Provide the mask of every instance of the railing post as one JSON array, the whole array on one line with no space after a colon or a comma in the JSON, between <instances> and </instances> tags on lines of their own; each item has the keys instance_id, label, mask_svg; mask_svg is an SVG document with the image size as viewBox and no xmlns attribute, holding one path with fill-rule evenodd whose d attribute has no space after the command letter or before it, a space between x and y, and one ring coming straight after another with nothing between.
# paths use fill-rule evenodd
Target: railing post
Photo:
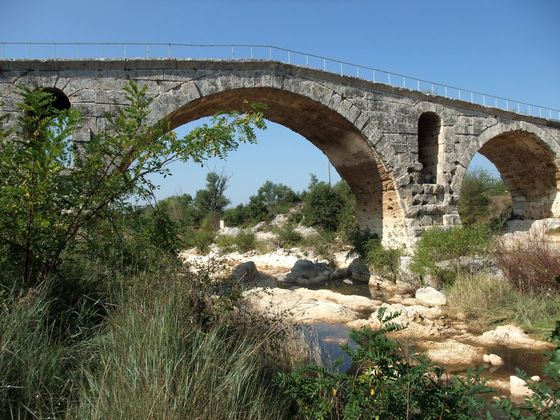
<instances>
[{"instance_id":1,"label":"railing post","mask_svg":"<svg viewBox=\"0 0 560 420\"><path fill-rule=\"evenodd\" d=\"M406 88L406 79L403 75L403 88Z\"/></svg>"},{"instance_id":2,"label":"railing post","mask_svg":"<svg viewBox=\"0 0 560 420\"><path fill-rule=\"evenodd\" d=\"M253 59L253 47L250 47L250 58Z\"/></svg>"},{"instance_id":3,"label":"railing post","mask_svg":"<svg viewBox=\"0 0 560 420\"><path fill-rule=\"evenodd\" d=\"M391 87L391 74L389 73L387 73L388 79L388 83Z\"/></svg>"},{"instance_id":4,"label":"railing post","mask_svg":"<svg viewBox=\"0 0 560 420\"><path fill-rule=\"evenodd\" d=\"M485 95L482 95L483 102L483 106L486 106L486 100Z\"/></svg>"},{"instance_id":5,"label":"railing post","mask_svg":"<svg viewBox=\"0 0 560 420\"><path fill-rule=\"evenodd\" d=\"M461 90L458 90L458 99L461 100Z\"/></svg>"},{"instance_id":6,"label":"railing post","mask_svg":"<svg viewBox=\"0 0 560 420\"><path fill-rule=\"evenodd\" d=\"M309 59L308 55L305 55L306 62L306 66L310 67L309 66Z\"/></svg>"},{"instance_id":7,"label":"railing post","mask_svg":"<svg viewBox=\"0 0 560 420\"><path fill-rule=\"evenodd\" d=\"M323 59L323 71L326 71L326 59Z\"/></svg>"},{"instance_id":8,"label":"railing post","mask_svg":"<svg viewBox=\"0 0 560 420\"><path fill-rule=\"evenodd\" d=\"M341 62L340 65L340 76L343 76L343 66Z\"/></svg>"},{"instance_id":9,"label":"railing post","mask_svg":"<svg viewBox=\"0 0 560 420\"><path fill-rule=\"evenodd\" d=\"M375 74L375 70L372 70L372 82L376 82Z\"/></svg>"},{"instance_id":10,"label":"railing post","mask_svg":"<svg viewBox=\"0 0 560 420\"><path fill-rule=\"evenodd\" d=\"M272 60L272 48L269 48L269 59Z\"/></svg>"},{"instance_id":11,"label":"railing post","mask_svg":"<svg viewBox=\"0 0 560 420\"><path fill-rule=\"evenodd\" d=\"M417 91L420 92L420 80L417 79Z\"/></svg>"},{"instance_id":12,"label":"railing post","mask_svg":"<svg viewBox=\"0 0 560 420\"><path fill-rule=\"evenodd\" d=\"M288 53L288 64L291 64L291 54L289 50Z\"/></svg>"},{"instance_id":13,"label":"railing post","mask_svg":"<svg viewBox=\"0 0 560 420\"><path fill-rule=\"evenodd\" d=\"M446 85L444 88L445 96L446 99L448 96L448 89Z\"/></svg>"}]
</instances>

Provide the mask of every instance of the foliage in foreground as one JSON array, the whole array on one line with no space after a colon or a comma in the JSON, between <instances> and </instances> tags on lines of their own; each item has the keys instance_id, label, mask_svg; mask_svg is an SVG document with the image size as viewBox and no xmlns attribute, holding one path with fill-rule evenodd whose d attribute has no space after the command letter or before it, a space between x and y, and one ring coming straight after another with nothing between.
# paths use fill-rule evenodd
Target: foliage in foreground
<instances>
[{"instance_id":1,"label":"foliage in foreground","mask_svg":"<svg viewBox=\"0 0 560 420\"><path fill-rule=\"evenodd\" d=\"M41 283L57 271L64 259L88 224L106 218L106 212L126 206L127 199L133 196L148 198L153 195L154 186L149 177L154 174L168 175L167 163L176 160L200 162L211 156L224 157L241 142L256 142L254 128L265 128L261 112L225 114L214 116L212 126L204 125L193 130L180 139L164 125L156 128L147 124L150 102L146 87L141 88L131 82L125 89L129 105L108 116L108 128L96 134L78 150L73 143L71 136L78 126L79 118L77 111L56 109L53 95L41 90L21 89L22 99L17 127L14 131L8 131L1 125L5 119L0 117L0 252L3 269L0 275L0 284L25 290Z\"/></svg>"},{"instance_id":2,"label":"foliage in foreground","mask_svg":"<svg viewBox=\"0 0 560 420\"><path fill-rule=\"evenodd\" d=\"M376 418L391 419L417 418L434 419L468 419L483 408L484 403L481 395L489 391L478 375L471 373L464 379L446 376L443 370L430 364L426 358L419 356L406 356L402 346L395 340L388 338L385 334L402 328L390 322L400 314L391 314L384 318L384 311L380 311L378 318L387 324L380 331L373 331L365 329L352 331L350 337L358 345L356 349L346 345L342 347L351 358L355 366L355 373L339 373L314 365L308 365L290 374L277 374L277 381L283 392L292 399L295 417L309 419L372 419Z\"/></svg>"}]
</instances>

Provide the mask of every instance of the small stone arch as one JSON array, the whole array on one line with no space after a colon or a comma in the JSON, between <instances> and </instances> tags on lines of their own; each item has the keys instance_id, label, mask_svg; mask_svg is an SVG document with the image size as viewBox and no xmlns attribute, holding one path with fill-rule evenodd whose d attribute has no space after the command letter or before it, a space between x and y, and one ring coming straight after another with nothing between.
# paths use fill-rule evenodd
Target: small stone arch
<instances>
[{"instance_id":1,"label":"small stone arch","mask_svg":"<svg viewBox=\"0 0 560 420\"><path fill-rule=\"evenodd\" d=\"M477 152L489 159L497 168L510 192L513 204L512 217L518 219L532 220L560 216L560 144L544 130L532 124L520 121L508 123L499 123L483 131L462 154L453 186L456 191L460 191L460 187L470 162Z\"/></svg>"},{"instance_id":2,"label":"small stone arch","mask_svg":"<svg viewBox=\"0 0 560 420\"><path fill-rule=\"evenodd\" d=\"M439 144L439 139L441 128L441 121L439 116L434 112L429 111L421 114L418 120L418 159L422 166L420 174L420 183L431 184L437 184Z\"/></svg>"}]
</instances>

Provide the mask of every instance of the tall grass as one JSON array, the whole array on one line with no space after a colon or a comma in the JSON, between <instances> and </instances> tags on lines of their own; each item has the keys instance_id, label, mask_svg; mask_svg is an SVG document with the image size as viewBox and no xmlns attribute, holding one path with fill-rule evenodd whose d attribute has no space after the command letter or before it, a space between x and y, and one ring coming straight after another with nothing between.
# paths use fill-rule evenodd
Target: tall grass
<instances>
[{"instance_id":1,"label":"tall grass","mask_svg":"<svg viewBox=\"0 0 560 420\"><path fill-rule=\"evenodd\" d=\"M40 418L54 416L63 412L68 405L76 383L74 374L76 350L74 346L67 346L55 340L47 322L49 303L43 296L29 296L8 306L0 314L0 418L21 418L36 417Z\"/></svg>"},{"instance_id":2,"label":"tall grass","mask_svg":"<svg viewBox=\"0 0 560 420\"><path fill-rule=\"evenodd\" d=\"M510 322L520 325L526 330L546 335L553 330L555 321L560 318L560 295L535 292L521 292L505 279L482 274L472 275L461 273L457 277L454 283L447 289L448 301L448 308L453 314L462 313L466 315L471 326L480 329L485 329L499 323L501 324Z\"/></svg>"},{"instance_id":3,"label":"tall grass","mask_svg":"<svg viewBox=\"0 0 560 420\"><path fill-rule=\"evenodd\" d=\"M248 312L233 291L233 297L221 296L218 285L203 286L208 280L205 274L194 274L172 268L158 273L148 273L124 280L114 279L119 285L111 289L113 306L97 328L74 338L57 331L51 312L56 305L39 293L9 303L0 315L0 418L78 418L93 419L132 418L263 419L286 418L290 402L272 384L272 376L280 370L289 370L297 361L308 362L308 351L297 334L279 319L267 319ZM75 312L92 310L87 305L78 305L68 310ZM73 314L74 319L82 317L87 318L87 314Z\"/></svg>"},{"instance_id":4,"label":"tall grass","mask_svg":"<svg viewBox=\"0 0 560 420\"><path fill-rule=\"evenodd\" d=\"M218 323L206 329L192 322L188 315L192 308L186 307L185 290L189 285L175 283L170 287L156 288L145 286L140 290L130 291L126 304L112 317L106 330L95 345L95 356L86 370L78 405L72 413L74 418L159 418L172 419L195 418L205 419L262 418L283 418L287 407L271 388L269 366L262 355L270 337L259 333L234 333L224 324Z\"/></svg>"}]
</instances>

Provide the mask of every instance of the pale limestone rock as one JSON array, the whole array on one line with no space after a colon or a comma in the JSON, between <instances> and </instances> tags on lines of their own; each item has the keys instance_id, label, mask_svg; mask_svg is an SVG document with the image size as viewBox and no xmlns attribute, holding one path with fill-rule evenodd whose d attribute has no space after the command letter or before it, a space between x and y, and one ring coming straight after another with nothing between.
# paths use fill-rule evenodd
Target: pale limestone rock
<instances>
[{"instance_id":1,"label":"pale limestone rock","mask_svg":"<svg viewBox=\"0 0 560 420\"><path fill-rule=\"evenodd\" d=\"M447 341L440 342L426 341L421 344L421 348L424 354L434 362L438 364L447 365L465 365L474 364L480 361L484 351L483 347L478 347L452 340L445 340Z\"/></svg>"},{"instance_id":2,"label":"pale limestone rock","mask_svg":"<svg viewBox=\"0 0 560 420\"><path fill-rule=\"evenodd\" d=\"M481 336L475 337L476 341L482 344L490 345L494 344L498 344L516 347L523 347L537 349L548 349L552 347L552 344L542 341L536 340L530 337L520 328L512 325L497 326L496 329L484 332Z\"/></svg>"},{"instance_id":3,"label":"pale limestone rock","mask_svg":"<svg viewBox=\"0 0 560 420\"><path fill-rule=\"evenodd\" d=\"M514 375L510 376L510 391L511 397L514 401L519 402L523 400L527 397L530 397L533 393L527 386L527 382L524 380Z\"/></svg>"},{"instance_id":4,"label":"pale limestone rock","mask_svg":"<svg viewBox=\"0 0 560 420\"><path fill-rule=\"evenodd\" d=\"M504 363L503 359L499 356L494 354L485 354L484 353L483 358L484 363L487 363L493 366L502 366Z\"/></svg>"},{"instance_id":5,"label":"pale limestone rock","mask_svg":"<svg viewBox=\"0 0 560 420\"><path fill-rule=\"evenodd\" d=\"M312 290L304 288L286 289L277 288L271 289L256 288L243 293L250 306L257 310L271 314L290 313L292 321L309 323L313 322L348 323L360 319L361 313L374 311L380 302L361 296L345 295L327 290Z\"/></svg>"},{"instance_id":6,"label":"pale limestone rock","mask_svg":"<svg viewBox=\"0 0 560 420\"><path fill-rule=\"evenodd\" d=\"M424 305L433 306L438 306L445 305L447 302L446 298L444 294L431 287L424 287L416 290L415 297L417 301Z\"/></svg>"}]
</instances>

